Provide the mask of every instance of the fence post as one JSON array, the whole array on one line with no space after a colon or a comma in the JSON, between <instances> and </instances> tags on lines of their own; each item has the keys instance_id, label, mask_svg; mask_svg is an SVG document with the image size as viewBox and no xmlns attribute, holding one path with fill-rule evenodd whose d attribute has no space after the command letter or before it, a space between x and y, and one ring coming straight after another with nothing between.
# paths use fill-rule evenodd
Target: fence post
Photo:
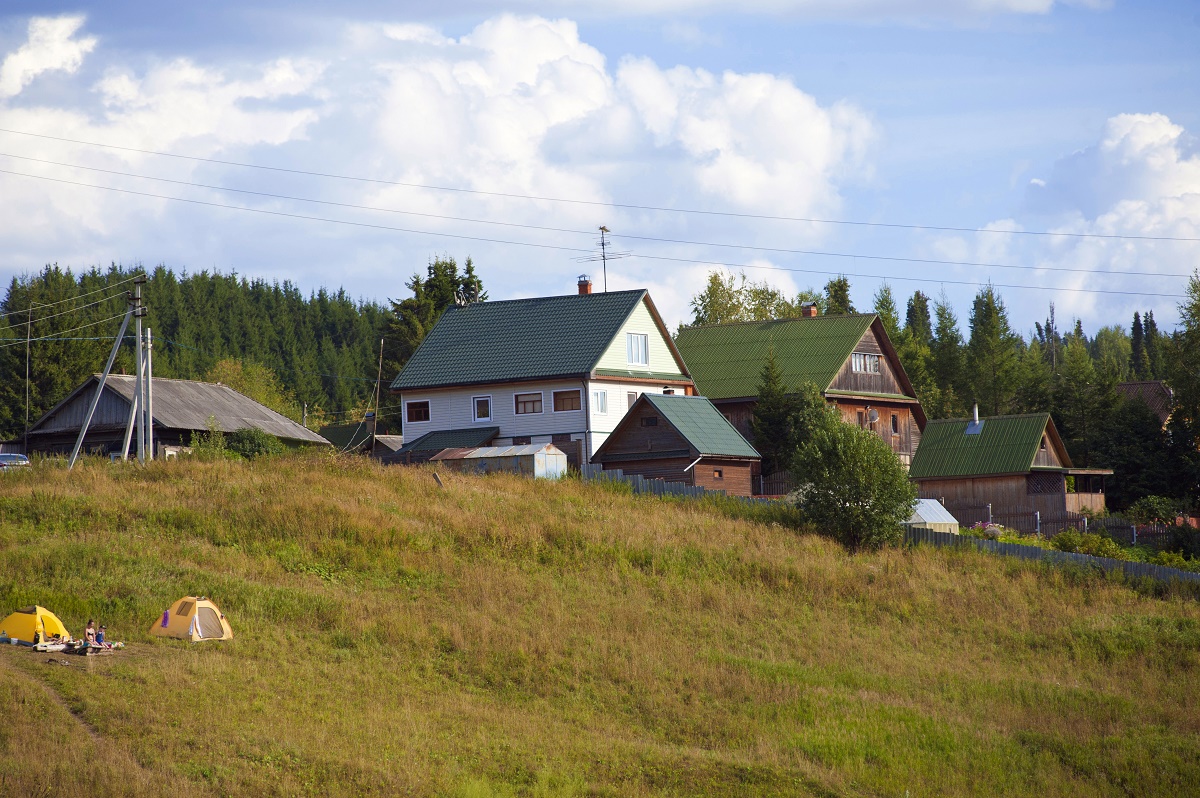
<instances>
[{"instance_id":1,"label":"fence post","mask_svg":"<svg viewBox=\"0 0 1200 798\"><path fill-rule=\"evenodd\" d=\"M1131 523L1132 537L1132 545L1137 546L1137 527L1136 523Z\"/></svg>"},{"instance_id":2,"label":"fence post","mask_svg":"<svg viewBox=\"0 0 1200 798\"><path fill-rule=\"evenodd\" d=\"M1086 534L1088 530L1088 518L1085 516L1083 516L1083 532Z\"/></svg>"},{"instance_id":3,"label":"fence post","mask_svg":"<svg viewBox=\"0 0 1200 798\"><path fill-rule=\"evenodd\" d=\"M992 504L988 502L987 506L988 518L988 526L992 525L993 520L992 511Z\"/></svg>"},{"instance_id":4,"label":"fence post","mask_svg":"<svg viewBox=\"0 0 1200 798\"><path fill-rule=\"evenodd\" d=\"M1036 535L1039 539L1041 536L1041 528L1040 511L1035 511Z\"/></svg>"}]
</instances>

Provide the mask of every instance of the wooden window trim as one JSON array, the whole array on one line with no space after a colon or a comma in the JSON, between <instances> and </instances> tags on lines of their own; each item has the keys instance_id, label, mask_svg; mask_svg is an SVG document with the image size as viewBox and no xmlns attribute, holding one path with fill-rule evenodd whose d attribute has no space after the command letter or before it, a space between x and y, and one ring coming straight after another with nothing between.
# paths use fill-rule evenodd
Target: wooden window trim
<instances>
[{"instance_id":1,"label":"wooden window trim","mask_svg":"<svg viewBox=\"0 0 1200 798\"><path fill-rule=\"evenodd\" d=\"M565 389L552 391L552 412L558 413L571 412L580 412L582 409L582 395L580 389ZM558 405L560 396L567 396L573 394L577 407L571 408L559 409Z\"/></svg>"},{"instance_id":2,"label":"wooden window trim","mask_svg":"<svg viewBox=\"0 0 1200 798\"><path fill-rule=\"evenodd\" d=\"M544 413L544 392L540 391L536 392L514 393L514 415L540 415ZM531 397L535 395L538 397L537 404L539 409L535 411L532 410L523 412L520 408L522 401L520 397Z\"/></svg>"},{"instance_id":3,"label":"wooden window trim","mask_svg":"<svg viewBox=\"0 0 1200 798\"><path fill-rule=\"evenodd\" d=\"M405 413L404 415L405 423L427 423L432 420L431 403L429 400L413 400L405 402ZM416 419L412 418L412 408L422 405L425 405L425 418L421 419Z\"/></svg>"}]
</instances>

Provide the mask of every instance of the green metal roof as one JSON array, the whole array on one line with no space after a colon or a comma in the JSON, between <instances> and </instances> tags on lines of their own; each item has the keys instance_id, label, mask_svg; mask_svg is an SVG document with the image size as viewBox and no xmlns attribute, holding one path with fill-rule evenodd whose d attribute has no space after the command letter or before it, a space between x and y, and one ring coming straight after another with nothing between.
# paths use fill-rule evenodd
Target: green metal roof
<instances>
[{"instance_id":1,"label":"green metal roof","mask_svg":"<svg viewBox=\"0 0 1200 798\"><path fill-rule=\"evenodd\" d=\"M395 454L402 455L413 452L439 451L450 448L472 448L485 445L499 435L499 428L494 426L467 429L432 431L402 446Z\"/></svg>"},{"instance_id":2,"label":"green metal roof","mask_svg":"<svg viewBox=\"0 0 1200 798\"><path fill-rule=\"evenodd\" d=\"M772 347L787 390L793 390L803 382L813 382L821 391L828 387L876 318L875 314L854 314L705 326L686 328L679 332L676 342L699 393L714 400L757 396L763 366Z\"/></svg>"},{"instance_id":3,"label":"green metal roof","mask_svg":"<svg viewBox=\"0 0 1200 798\"><path fill-rule=\"evenodd\" d=\"M475 303L446 310L391 385L392 390L408 390L589 374L646 293L644 289L626 291Z\"/></svg>"},{"instance_id":4,"label":"green metal roof","mask_svg":"<svg viewBox=\"0 0 1200 798\"><path fill-rule=\"evenodd\" d=\"M328 425L320 427L318 433L337 448L342 451L348 451L370 443L372 436L367 423L348 424Z\"/></svg>"},{"instance_id":5,"label":"green metal roof","mask_svg":"<svg viewBox=\"0 0 1200 798\"><path fill-rule=\"evenodd\" d=\"M914 479L946 478L1023 473L1031 471L1044 433L1051 422L1049 413L985 417L979 434L965 435L970 420L936 420L928 422L910 467L909 476Z\"/></svg>"},{"instance_id":6,"label":"green metal roof","mask_svg":"<svg viewBox=\"0 0 1200 798\"><path fill-rule=\"evenodd\" d=\"M653 406L688 442L701 455L747 458L760 458L759 454L707 398L698 396L646 394L639 397Z\"/></svg>"}]
</instances>

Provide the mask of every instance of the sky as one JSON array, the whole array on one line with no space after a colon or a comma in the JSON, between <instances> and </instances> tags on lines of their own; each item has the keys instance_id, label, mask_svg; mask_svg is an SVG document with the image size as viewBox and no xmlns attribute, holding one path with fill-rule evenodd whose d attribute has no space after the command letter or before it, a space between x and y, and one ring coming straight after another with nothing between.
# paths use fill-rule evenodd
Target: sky
<instances>
[{"instance_id":1,"label":"sky","mask_svg":"<svg viewBox=\"0 0 1200 798\"><path fill-rule=\"evenodd\" d=\"M659 0L476 2L244 2L196 4L10 2L0 8L0 281L35 272L50 262L77 270L117 263L293 282L307 293L323 286L379 303L408 296L405 283L435 256L471 257L492 299L572 293L582 272L604 290L604 268L592 260L601 224L613 232L607 289L647 288L670 328L690 318L689 301L713 270L740 273L791 293L845 274L860 310L888 283L901 306L916 289L952 302L966 331L972 298L988 281L998 287L1015 328L1027 336L1053 303L1062 328L1078 317L1088 333L1149 309L1170 330L1189 275L1200 263L1200 10L1194 3L1031 0Z\"/></svg>"}]
</instances>

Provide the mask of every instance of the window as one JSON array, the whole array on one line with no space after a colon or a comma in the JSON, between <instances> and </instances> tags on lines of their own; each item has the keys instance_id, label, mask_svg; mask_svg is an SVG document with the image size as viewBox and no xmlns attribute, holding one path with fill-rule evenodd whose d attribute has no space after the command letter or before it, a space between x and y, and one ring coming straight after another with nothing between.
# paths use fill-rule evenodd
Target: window
<instances>
[{"instance_id":1,"label":"window","mask_svg":"<svg viewBox=\"0 0 1200 798\"><path fill-rule=\"evenodd\" d=\"M555 412L576 411L581 410L581 393L579 390L553 391L553 408Z\"/></svg>"},{"instance_id":2,"label":"window","mask_svg":"<svg viewBox=\"0 0 1200 798\"><path fill-rule=\"evenodd\" d=\"M413 401L406 404L406 421L411 422L424 422L430 420L430 405L428 401Z\"/></svg>"},{"instance_id":3,"label":"window","mask_svg":"<svg viewBox=\"0 0 1200 798\"><path fill-rule=\"evenodd\" d=\"M631 365L648 365L648 334L627 333L627 362Z\"/></svg>"},{"instance_id":4,"label":"window","mask_svg":"<svg viewBox=\"0 0 1200 798\"><path fill-rule=\"evenodd\" d=\"M514 436L512 439L512 444L515 446L531 445L531 436Z\"/></svg>"},{"instance_id":5,"label":"window","mask_svg":"<svg viewBox=\"0 0 1200 798\"><path fill-rule=\"evenodd\" d=\"M524 414L539 414L543 412L542 393L532 393L516 394L514 398L515 402L515 413L519 415Z\"/></svg>"},{"instance_id":6,"label":"window","mask_svg":"<svg viewBox=\"0 0 1200 798\"><path fill-rule=\"evenodd\" d=\"M859 427L861 428L865 427L865 418L864 411L860 410L857 413L857 422Z\"/></svg>"},{"instance_id":7,"label":"window","mask_svg":"<svg viewBox=\"0 0 1200 798\"><path fill-rule=\"evenodd\" d=\"M899 435L899 420L897 414L891 414L891 431L893 435Z\"/></svg>"},{"instance_id":8,"label":"window","mask_svg":"<svg viewBox=\"0 0 1200 798\"><path fill-rule=\"evenodd\" d=\"M638 394L635 392L627 392L627 409L632 407L636 401Z\"/></svg>"},{"instance_id":9,"label":"window","mask_svg":"<svg viewBox=\"0 0 1200 798\"><path fill-rule=\"evenodd\" d=\"M658 425L658 417L654 416L641 417L640 422L641 426L646 427L652 427Z\"/></svg>"},{"instance_id":10,"label":"window","mask_svg":"<svg viewBox=\"0 0 1200 798\"><path fill-rule=\"evenodd\" d=\"M714 469L713 476L714 480L723 480L723 469Z\"/></svg>"},{"instance_id":11,"label":"window","mask_svg":"<svg viewBox=\"0 0 1200 798\"><path fill-rule=\"evenodd\" d=\"M476 422L491 420L491 396L477 396L472 399L473 409L473 417Z\"/></svg>"},{"instance_id":12,"label":"window","mask_svg":"<svg viewBox=\"0 0 1200 798\"><path fill-rule=\"evenodd\" d=\"M607 414L607 391L603 390L593 390L591 395L593 411L597 414Z\"/></svg>"},{"instance_id":13,"label":"window","mask_svg":"<svg viewBox=\"0 0 1200 798\"><path fill-rule=\"evenodd\" d=\"M552 443L556 444L572 442L572 437L570 433L554 433L552 436Z\"/></svg>"},{"instance_id":14,"label":"window","mask_svg":"<svg viewBox=\"0 0 1200 798\"><path fill-rule=\"evenodd\" d=\"M860 353L852 353L852 371L857 373L880 374L880 355Z\"/></svg>"}]
</instances>

